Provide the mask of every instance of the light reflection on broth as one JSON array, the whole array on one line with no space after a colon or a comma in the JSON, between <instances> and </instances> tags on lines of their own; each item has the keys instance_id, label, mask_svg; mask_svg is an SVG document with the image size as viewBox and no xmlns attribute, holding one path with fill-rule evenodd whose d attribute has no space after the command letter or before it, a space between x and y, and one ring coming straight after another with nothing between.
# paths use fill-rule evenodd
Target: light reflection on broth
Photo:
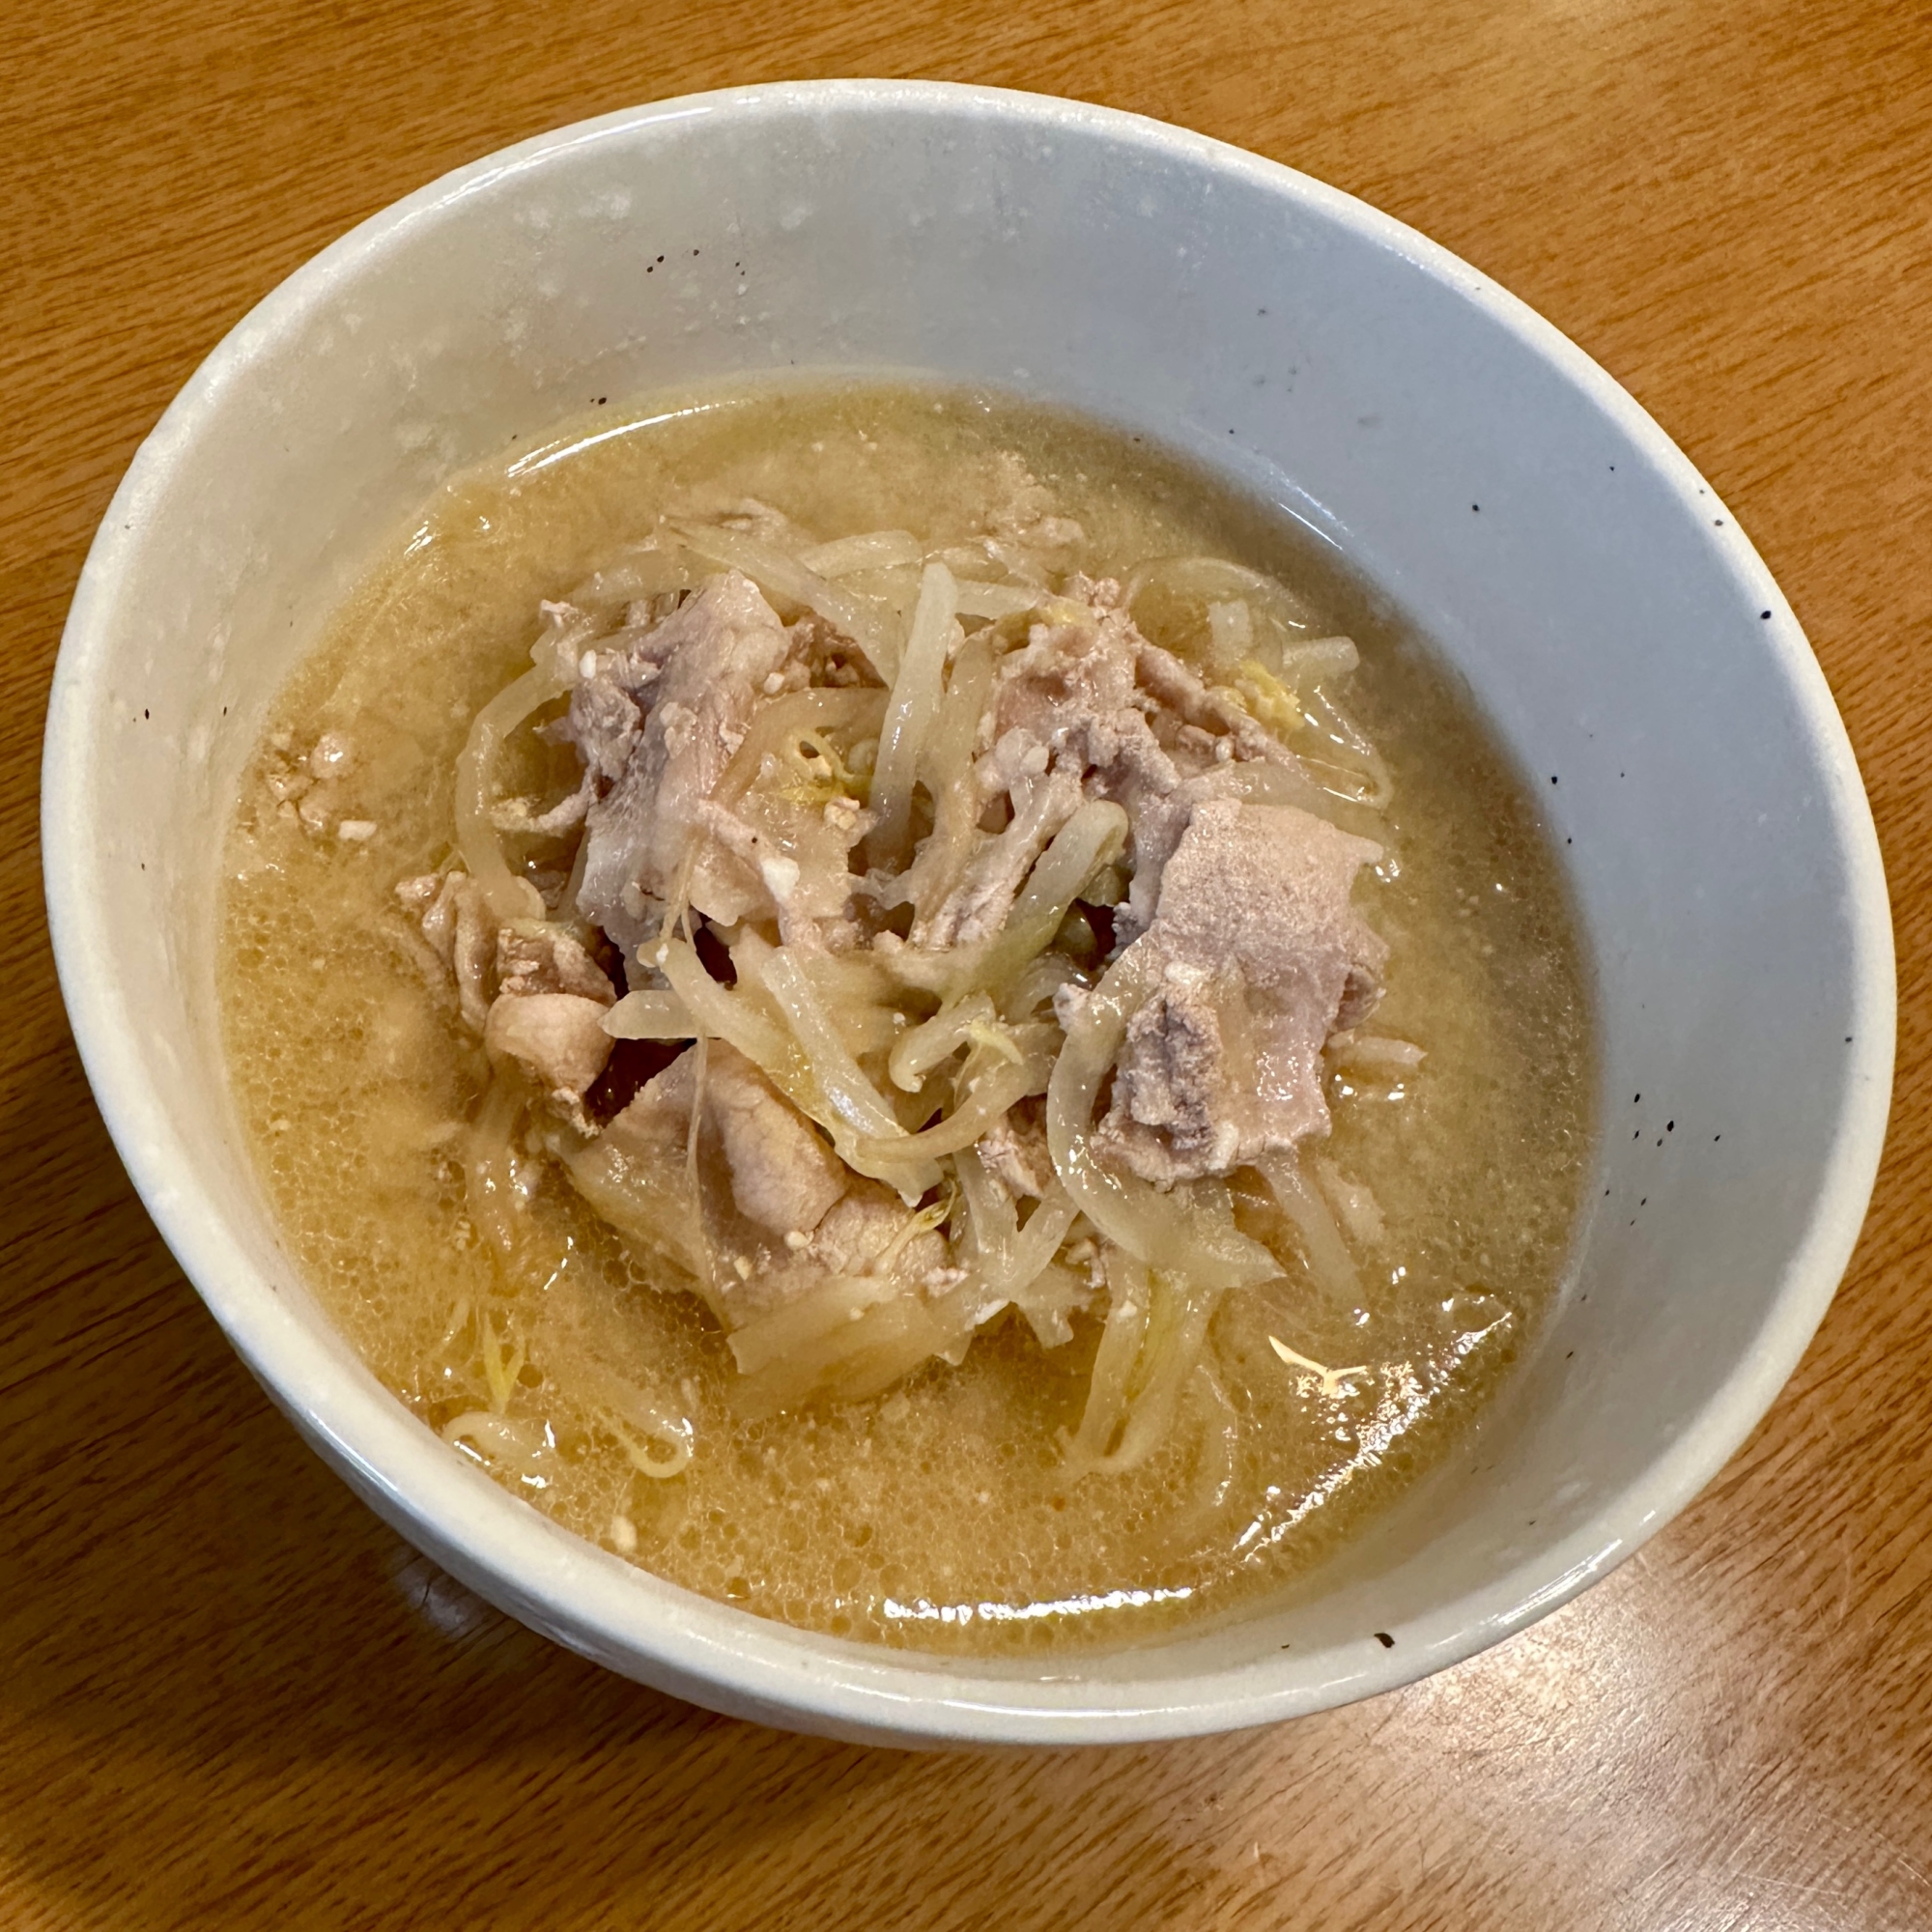
<instances>
[{"instance_id":1,"label":"light reflection on broth","mask_svg":"<svg viewBox=\"0 0 1932 1932\"><path fill-rule=\"evenodd\" d=\"M559 1522L673 1581L795 1625L893 1642L984 1652L1126 1641L1239 1605L1303 1573L1443 1457L1534 1338L1559 1285L1588 1147L1590 1021L1564 887L1533 807L1454 683L1382 610L1271 512L1135 439L1011 401L907 386L789 387L590 416L446 486L374 569L284 692L244 785L227 848L221 992L233 1091L286 1239L317 1294L377 1374L427 1423ZM560 600L668 515L693 545L731 548L725 515L750 497L789 522L739 522L739 536L781 531L871 611L912 621L922 554L960 557L995 523L1065 587L1074 575L1127 581L1150 558L1232 559L1141 587L1132 614L1156 641L1230 664L1274 622L1255 569L1292 585L1301 638L1352 637L1361 668L1337 652L1293 729L1372 790L1350 721L1393 778L1352 901L1388 949L1380 1004L1323 1052L1321 1090L1334 1125L1272 1182L1245 1164L1226 1183L1227 1240L1284 1256L1285 1273L1221 1293L1171 1417L1134 1466L1114 1470L1155 1373L1148 1338L1097 1455L1081 1435L1110 1294L1093 1227L1074 1219L1048 1274L1065 1305L1011 1309L863 1401L791 1400L778 1368L741 1374L756 1327L719 1291L733 1334L565 1180L557 1156L585 1143L541 1102L509 1110L498 1170L515 1256L495 1252L467 1171L491 1065L395 888L450 859L455 774L472 718L530 666L541 600ZM499 788L549 803L578 781L575 754L518 730L506 743ZM871 752L834 731L799 769L836 802ZM524 842L553 900L571 847ZM964 617L1018 650L1034 614ZM750 972L762 957L752 913L724 931ZM1259 716L1290 695L1258 672L1240 689ZM884 1039L855 1049L890 1100ZM937 1306L964 1269L948 1265L918 1291ZM905 839L923 838L930 801L916 793ZM961 607L1025 604L966 585ZM1105 850L1080 889L1104 896ZM856 533L883 533L869 553L839 550ZM977 1041L1013 1017L989 1006ZM923 1198L937 1215L952 1168ZM1344 1240L1325 1266L1310 1242Z\"/></svg>"}]
</instances>

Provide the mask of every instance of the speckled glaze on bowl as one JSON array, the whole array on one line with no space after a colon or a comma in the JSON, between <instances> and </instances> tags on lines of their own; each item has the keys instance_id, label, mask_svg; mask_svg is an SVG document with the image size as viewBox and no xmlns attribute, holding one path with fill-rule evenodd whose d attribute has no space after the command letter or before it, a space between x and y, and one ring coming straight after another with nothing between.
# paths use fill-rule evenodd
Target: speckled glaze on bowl
<instances>
[{"instance_id":1,"label":"speckled glaze on bowl","mask_svg":"<svg viewBox=\"0 0 1932 1932\"><path fill-rule=\"evenodd\" d=\"M1347 195L1193 133L1068 101L922 83L829 82L753 89L649 105L558 131L458 171L360 226L274 291L208 358L140 451L99 531L71 611L53 691L43 777L45 876L61 980L91 1081L128 1168L168 1243L252 1371L315 1448L402 1534L507 1612L613 1668L732 1715L879 1742L1120 1743L1262 1723L1379 1691L1463 1658L1559 1605L1636 1548L1710 1480L1770 1405L1825 1311L1860 1227L1884 1135L1895 1022L1890 926L1874 832L1842 724L1797 621L1725 507L1633 399L1553 328L1461 261ZM323 1319L283 1254L232 1114L217 1050L211 952L218 839L239 771L277 686L384 532L444 474L601 395L791 367L913 368L1044 395L1156 435L1268 492L1433 633L1539 785L1571 865L1600 1001L1605 1095L1597 1177L1566 1299L1536 1355L1451 1466L1293 1601L1158 1645L1035 1666L904 1655L789 1630L671 1587L564 1533L450 1453L378 1384Z\"/></svg>"}]
</instances>

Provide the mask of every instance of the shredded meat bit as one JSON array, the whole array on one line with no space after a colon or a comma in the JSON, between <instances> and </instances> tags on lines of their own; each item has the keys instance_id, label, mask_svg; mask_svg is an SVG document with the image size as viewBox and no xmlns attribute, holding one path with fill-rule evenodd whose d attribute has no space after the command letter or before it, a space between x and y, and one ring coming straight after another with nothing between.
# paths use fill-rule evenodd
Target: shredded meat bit
<instances>
[{"instance_id":1,"label":"shredded meat bit","mask_svg":"<svg viewBox=\"0 0 1932 1932\"><path fill-rule=\"evenodd\" d=\"M1039 1102L1021 1101L977 1143L977 1151L989 1175L1014 1199L1045 1196L1053 1180L1055 1172Z\"/></svg>"},{"instance_id":2,"label":"shredded meat bit","mask_svg":"<svg viewBox=\"0 0 1932 1932\"><path fill-rule=\"evenodd\" d=\"M395 889L401 904L417 918L422 940L455 984L463 1022L482 1037L493 1060L515 1062L568 1118L588 1130L582 1099L603 1071L613 1046L600 1020L617 997L609 977L580 939L565 929L533 921L497 926L480 889L465 872L453 871L406 879Z\"/></svg>"},{"instance_id":3,"label":"shredded meat bit","mask_svg":"<svg viewBox=\"0 0 1932 1932\"><path fill-rule=\"evenodd\" d=\"M486 981L496 952L497 931L480 888L463 871L429 874L402 881L394 890L403 907L417 914L421 935L453 978L465 1024L479 1037L486 1030L490 1002Z\"/></svg>"},{"instance_id":4,"label":"shredded meat bit","mask_svg":"<svg viewBox=\"0 0 1932 1932\"><path fill-rule=\"evenodd\" d=\"M608 1008L617 997L607 974L578 938L556 927L531 922L504 926L497 936L496 961L499 997L565 993L584 998Z\"/></svg>"}]
</instances>

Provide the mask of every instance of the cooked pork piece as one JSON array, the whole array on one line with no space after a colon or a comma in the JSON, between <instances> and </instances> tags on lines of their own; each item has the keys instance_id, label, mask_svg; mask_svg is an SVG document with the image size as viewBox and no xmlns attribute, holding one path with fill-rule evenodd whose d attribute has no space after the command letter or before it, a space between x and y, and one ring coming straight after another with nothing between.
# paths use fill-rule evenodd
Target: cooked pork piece
<instances>
[{"instance_id":1,"label":"cooked pork piece","mask_svg":"<svg viewBox=\"0 0 1932 1932\"><path fill-rule=\"evenodd\" d=\"M752 1063L723 1041L711 1040L702 1053L689 1050L650 1081L589 1147L563 1156L576 1186L619 1231L678 1261L722 1323L733 1329L797 1297L834 1275L875 1276L895 1293L919 1294L945 1284L945 1238L887 1187L850 1174L820 1136ZM704 1098L695 1164L699 1190L694 1196L689 1150L692 1106L701 1077Z\"/></svg>"},{"instance_id":2,"label":"cooked pork piece","mask_svg":"<svg viewBox=\"0 0 1932 1932\"><path fill-rule=\"evenodd\" d=\"M608 1003L570 992L503 993L490 1007L484 1035L485 1044L493 1058L515 1060L541 1089L566 1105L581 1098L603 1071L614 1043L600 1024Z\"/></svg>"},{"instance_id":3,"label":"cooked pork piece","mask_svg":"<svg viewBox=\"0 0 1932 1932\"><path fill-rule=\"evenodd\" d=\"M861 1179L828 1212L803 1257L807 1266L834 1275L882 1275L897 1282L903 1293L947 1285L931 1278L945 1270L947 1243L934 1228L917 1226L917 1219L893 1191L876 1182Z\"/></svg>"},{"instance_id":4,"label":"cooked pork piece","mask_svg":"<svg viewBox=\"0 0 1932 1932\"><path fill-rule=\"evenodd\" d=\"M753 782L729 808L717 797L720 783L760 707L828 671L838 642L815 616L786 628L754 585L732 570L713 578L686 601L636 611L619 646L594 651L555 734L574 744L584 763L586 846L575 908L628 952L655 935L657 914L681 892L693 909L723 923L776 914L785 940L811 943L811 921L842 919L850 897L847 854L870 824L856 803L799 796L797 786Z\"/></svg>"},{"instance_id":5,"label":"cooked pork piece","mask_svg":"<svg viewBox=\"0 0 1932 1932\"><path fill-rule=\"evenodd\" d=\"M1159 1185L1222 1174L1329 1127L1319 1055L1330 1033L1363 1014L1375 997L1387 948L1350 902L1356 870L1380 857L1379 848L1298 810L1210 799L1197 805L1162 875L1155 918L1137 944L1159 973L1151 992L1130 1021L1117 1064L1112 1106L1094 1135L1097 1152Z\"/></svg>"},{"instance_id":6,"label":"cooked pork piece","mask_svg":"<svg viewBox=\"0 0 1932 1932\"><path fill-rule=\"evenodd\" d=\"M1144 639L1122 606L1119 583L1076 577L1065 595L1050 601L1045 620L1033 625L1027 644L1002 661L976 780L988 802L1005 797L1010 816L999 834L972 856L957 884L929 918L915 923L911 941L927 949L972 943L999 930L1036 859L1085 798L1110 799L1126 809L1133 830L1132 883L1119 937L1135 938L1151 917L1160 867L1181 835L1195 801L1239 790L1232 767L1256 761L1299 774L1296 758L1235 701L1207 688L1179 659Z\"/></svg>"},{"instance_id":7,"label":"cooked pork piece","mask_svg":"<svg viewBox=\"0 0 1932 1932\"><path fill-rule=\"evenodd\" d=\"M931 950L974 944L999 931L1037 859L1083 801L1079 773L1063 769L1014 780L1010 791L1014 815L998 836L984 843L968 865L957 886L944 899L930 920L916 922L911 935L914 945Z\"/></svg>"},{"instance_id":8,"label":"cooked pork piece","mask_svg":"<svg viewBox=\"0 0 1932 1932\"><path fill-rule=\"evenodd\" d=\"M1165 723L1168 737L1216 760L1224 755L1297 768L1297 758L1236 702L1208 688L1193 670L1167 650L1142 640L1135 668L1143 691L1163 709L1154 715Z\"/></svg>"},{"instance_id":9,"label":"cooked pork piece","mask_svg":"<svg viewBox=\"0 0 1932 1932\"><path fill-rule=\"evenodd\" d=\"M588 846L576 901L581 915L614 937L640 930L650 901L664 902L675 891L714 790L742 740L769 678L781 678L794 642L762 594L736 571L710 580L661 621L628 634L624 647L594 655L591 671L574 689L566 729L603 790L585 813ZM707 882L693 878L692 900L700 910L729 921L742 911L726 887L712 887L717 905L706 903Z\"/></svg>"},{"instance_id":10,"label":"cooked pork piece","mask_svg":"<svg viewBox=\"0 0 1932 1932\"><path fill-rule=\"evenodd\" d=\"M1183 776L1161 747L1150 719L1156 705L1139 687L1139 666L1148 646L1120 604L1118 584L1077 578L1069 594L1049 605L1048 621L1033 625L1028 644L1002 664L995 698L995 744L1005 745L1014 733L1043 749L1054 763L1090 777L1093 794L1116 799L1130 809L1138 795L1170 791Z\"/></svg>"},{"instance_id":11,"label":"cooked pork piece","mask_svg":"<svg viewBox=\"0 0 1932 1932\"><path fill-rule=\"evenodd\" d=\"M602 1073L612 1047L601 1025L602 1014L617 997L608 976L581 941L566 929L533 921L499 926L490 914L483 893L466 872L453 871L405 880L395 889L400 903L417 916L423 940L452 977L465 1024L481 1036L493 1059L513 1061L574 1118L582 1118L581 1097ZM497 985L493 996L490 981L493 962Z\"/></svg>"},{"instance_id":12,"label":"cooked pork piece","mask_svg":"<svg viewBox=\"0 0 1932 1932\"><path fill-rule=\"evenodd\" d=\"M721 1042L708 1049L705 1082L708 1114L721 1138L734 1204L745 1218L775 1236L810 1235L844 1192L850 1176L813 1125L791 1106L750 1061Z\"/></svg>"}]
</instances>

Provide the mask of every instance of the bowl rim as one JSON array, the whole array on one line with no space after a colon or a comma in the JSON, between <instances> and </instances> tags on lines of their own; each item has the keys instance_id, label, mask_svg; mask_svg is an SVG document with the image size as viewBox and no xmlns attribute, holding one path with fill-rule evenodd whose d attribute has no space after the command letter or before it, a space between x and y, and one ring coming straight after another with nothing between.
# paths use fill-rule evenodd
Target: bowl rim
<instances>
[{"instance_id":1,"label":"bowl rim","mask_svg":"<svg viewBox=\"0 0 1932 1932\"><path fill-rule=\"evenodd\" d=\"M1766 1414L1821 1321L1850 1259L1876 1177L1889 1109L1896 1019L1892 929L1876 831L1846 730L1801 626L1733 515L1713 527L1717 494L1640 404L1553 325L1449 250L1352 196L1269 159L1168 123L1068 99L943 81L840 79L745 86L642 103L546 132L457 168L366 219L296 270L236 325L190 377L135 455L95 534L66 622L50 696L41 784L43 878L57 973L88 1079L130 1179L167 1244L254 1376L390 1523L516 1616L611 1666L714 1708L805 1729L906 1742L1029 1745L1144 1742L1263 1724L1396 1688L1468 1657L1557 1607L1630 1554L1702 1491ZM106 652L105 620L156 501L207 417L269 342L294 329L362 265L456 202L581 147L680 122L880 113L1001 120L1040 133L1100 140L1169 164L1261 188L1397 256L1479 307L1639 445L1722 567L1776 616L1762 639L1798 710L1823 777L1823 804L1845 860L1856 1020L1843 1102L1810 1222L1788 1262L1757 1342L1679 1436L1577 1531L1405 1627L1392 1650L1366 1638L1237 1666L1131 1682L1086 1674L1078 1656L1056 1660L1054 1676L1021 1677L800 1632L688 1592L569 1534L460 1461L378 1383L333 1365L248 1259L196 1181L194 1153L171 1125L164 1094L144 1065L104 941L99 840L89 811L94 720Z\"/></svg>"}]
</instances>

